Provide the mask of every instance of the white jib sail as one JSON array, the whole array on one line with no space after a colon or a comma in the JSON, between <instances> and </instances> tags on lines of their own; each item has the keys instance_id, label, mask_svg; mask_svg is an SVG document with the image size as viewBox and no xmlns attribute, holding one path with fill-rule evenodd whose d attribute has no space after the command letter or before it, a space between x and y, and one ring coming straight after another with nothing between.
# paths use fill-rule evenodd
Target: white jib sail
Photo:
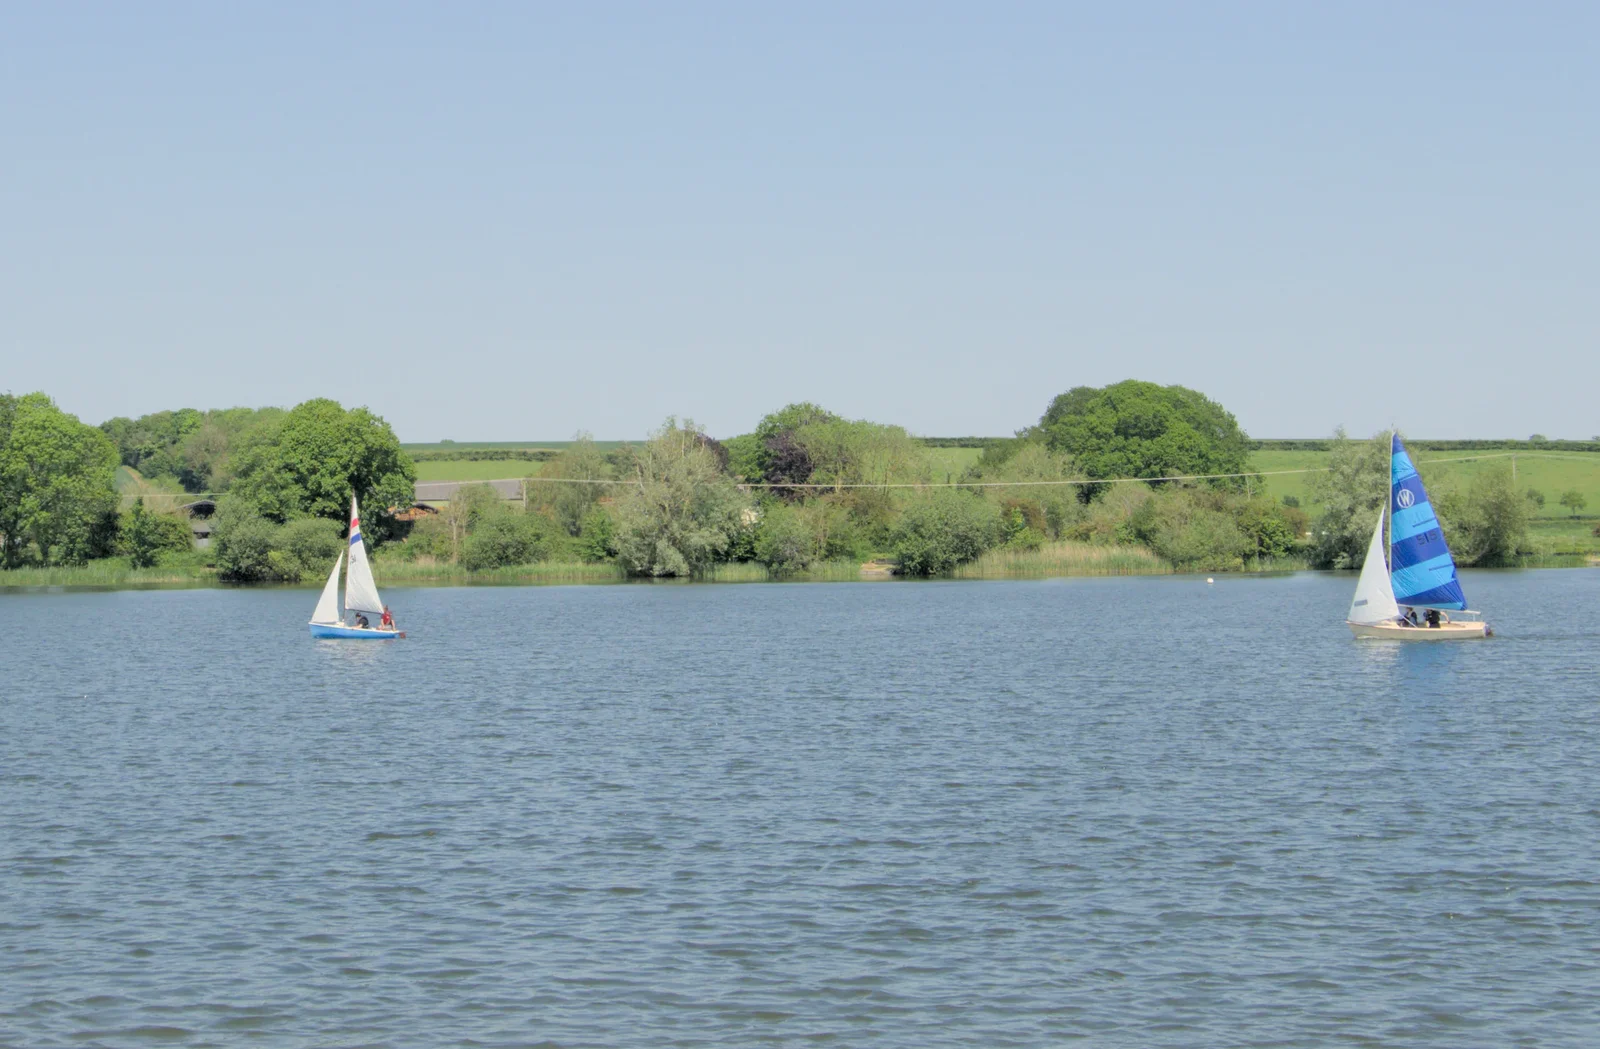
<instances>
[{"instance_id":1,"label":"white jib sail","mask_svg":"<svg viewBox=\"0 0 1600 1049\"><path fill-rule=\"evenodd\" d=\"M360 531L359 512L353 496L349 538L349 552L344 605L346 610L364 612L381 615L383 606L377 591Z\"/></svg>"},{"instance_id":2,"label":"white jib sail","mask_svg":"<svg viewBox=\"0 0 1600 1049\"><path fill-rule=\"evenodd\" d=\"M1399 614L1386 561L1383 528L1385 514L1381 513L1366 555L1348 618L1349 622L1361 625L1368 625L1397 620Z\"/></svg>"},{"instance_id":3,"label":"white jib sail","mask_svg":"<svg viewBox=\"0 0 1600 1049\"><path fill-rule=\"evenodd\" d=\"M326 584L322 591L311 620L312 623L335 625L341 622L338 610L338 582L343 556L342 551L337 558Z\"/></svg>"}]
</instances>

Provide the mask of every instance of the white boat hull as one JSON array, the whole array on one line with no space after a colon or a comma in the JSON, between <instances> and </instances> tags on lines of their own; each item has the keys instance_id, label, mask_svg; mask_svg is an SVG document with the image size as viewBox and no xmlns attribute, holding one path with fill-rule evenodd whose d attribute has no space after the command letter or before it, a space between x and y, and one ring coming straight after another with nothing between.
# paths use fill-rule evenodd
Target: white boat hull
<instances>
[{"instance_id":1,"label":"white boat hull","mask_svg":"<svg viewBox=\"0 0 1600 1049\"><path fill-rule=\"evenodd\" d=\"M1405 641L1444 641L1482 638L1487 636L1487 624L1481 621L1454 621L1441 623L1438 627L1418 626L1402 626L1394 623L1362 624L1346 621L1356 638L1372 638Z\"/></svg>"},{"instance_id":2,"label":"white boat hull","mask_svg":"<svg viewBox=\"0 0 1600 1049\"><path fill-rule=\"evenodd\" d=\"M401 631L376 628L364 628L324 623L310 622L310 637L328 639L377 640L393 639L405 636Z\"/></svg>"}]
</instances>

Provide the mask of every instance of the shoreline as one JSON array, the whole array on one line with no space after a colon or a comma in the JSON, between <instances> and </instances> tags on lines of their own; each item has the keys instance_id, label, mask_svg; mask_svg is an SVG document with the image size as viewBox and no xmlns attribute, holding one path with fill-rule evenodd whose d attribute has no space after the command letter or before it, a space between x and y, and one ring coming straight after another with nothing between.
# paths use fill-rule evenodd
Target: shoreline
<instances>
[{"instance_id":1,"label":"shoreline","mask_svg":"<svg viewBox=\"0 0 1600 1049\"><path fill-rule=\"evenodd\" d=\"M801 572L776 574L752 562L726 563L689 578L628 576L617 564L545 563L474 572L447 565L378 565L377 582L383 588L502 586L791 583L981 581L1171 575L1261 577L1310 571L1355 577L1355 570L1311 569L1300 563L1272 564L1250 569L1177 571L1165 562L1028 565L983 564L981 559L934 577L897 575L850 562L826 562ZM289 590L311 592L321 588L320 580L235 582L218 579L213 571L181 568L107 569L91 565L69 568L0 570L0 593L49 590L102 591L168 589ZM1600 561L1581 555L1529 558L1519 565L1468 571L1521 571L1547 569L1600 568Z\"/></svg>"}]
</instances>

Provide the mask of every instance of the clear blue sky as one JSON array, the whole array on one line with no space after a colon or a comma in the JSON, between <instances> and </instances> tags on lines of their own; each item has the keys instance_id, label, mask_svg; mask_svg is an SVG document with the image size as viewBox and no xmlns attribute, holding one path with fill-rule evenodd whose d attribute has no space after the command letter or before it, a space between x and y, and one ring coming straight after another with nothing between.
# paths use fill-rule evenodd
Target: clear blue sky
<instances>
[{"instance_id":1,"label":"clear blue sky","mask_svg":"<svg viewBox=\"0 0 1600 1049\"><path fill-rule=\"evenodd\" d=\"M1394 422L1418 437L1600 434L1600 61L1600 6L1592 4L427 4L8 4L0 17L0 391L46 390L89 422L168 407L291 404L319 394L374 408L407 440L635 437L675 412L726 436L801 398L930 434L1005 434L1036 419L1055 391L1130 377L1195 386L1223 402L1254 436L1320 436L1340 422L1363 434Z\"/></svg>"}]
</instances>

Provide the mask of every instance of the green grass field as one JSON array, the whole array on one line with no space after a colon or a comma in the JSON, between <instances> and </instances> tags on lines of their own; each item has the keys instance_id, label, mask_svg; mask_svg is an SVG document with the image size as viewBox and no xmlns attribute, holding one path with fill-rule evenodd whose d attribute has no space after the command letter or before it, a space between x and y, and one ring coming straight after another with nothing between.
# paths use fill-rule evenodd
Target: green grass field
<instances>
[{"instance_id":1,"label":"green grass field","mask_svg":"<svg viewBox=\"0 0 1600 1049\"><path fill-rule=\"evenodd\" d=\"M1572 517L1571 511L1558 503L1562 493L1577 489L1588 500L1584 515L1600 514L1600 453L1578 452L1548 453L1517 453L1515 460L1518 489L1536 489L1545 495L1545 504L1535 512L1535 519L1542 522ZM1478 472L1509 460L1504 456L1464 460L1473 453L1416 451L1413 458L1430 491L1467 487ZM1286 470L1313 470L1325 467L1330 453L1314 451L1257 451L1251 459L1255 468L1264 473ZM1267 492L1276 500L1285 495L1295 495L1309 512L1317 506L1307 486L1312 474L1300 473L1264 477Z\"/></svg>"},{"instance_id":2,"label":"green grass field","mask_svg":"<svg viewBox=\"0 0 1600 1049\"><path fill-rule=\"evenodd\" d=\"M482 461L460 460L424 461L416 463L418 482L447 481L482 481L504 479L513 479L536 475L543 464L527 460L496 460Z\"/></svg>"},{"instance_id":3,"label":"green grass field","mask_svg":"<svg viewBox=\"0 0 1600 1049\"><path fill-rule=\"evenodd\" d=\"M926 449L932 466L934 481L944 482L947 477L953 480L960 480L966 469L976 463L982 454L982 448L951 447L931 447Z\"/></svg>"},{"instance_id":4,"label":"green grass field","mask_svg":"<svg viewBox=\"0 0 1600 1049\"><path fill-rule=\"evenodd\" d=\"M401 448L408 452L450 452L517 450L563 450L576 442L570 441L523 441L501 442L447 442L428 443L402 443ZM604 441L596 440L594 444L600 451L609 451L634 442L611 440Z\"/></svg>"},{"instance_id":5,"label":"green grass field","mask_svg":"<svg viewBox=\"0 0 1600 1049\"><path fill-rule=\"evenodd\" d=\"M418 481L474 481L517 478L536 475L542 464L529 460L489 460L479 461L463 460L424 460L416 463ZM934 480L942 482L948 477L958 481L968 466L976 462L981 453L981 448L927 448ZM408 446L408 450L440 450L452 448L487 448L492 446L480 445ZM595 442L602 447L619 447L625 442ZM518 443L507 447L528 448L534 446Z\"/></svg>"}]
</instances>

